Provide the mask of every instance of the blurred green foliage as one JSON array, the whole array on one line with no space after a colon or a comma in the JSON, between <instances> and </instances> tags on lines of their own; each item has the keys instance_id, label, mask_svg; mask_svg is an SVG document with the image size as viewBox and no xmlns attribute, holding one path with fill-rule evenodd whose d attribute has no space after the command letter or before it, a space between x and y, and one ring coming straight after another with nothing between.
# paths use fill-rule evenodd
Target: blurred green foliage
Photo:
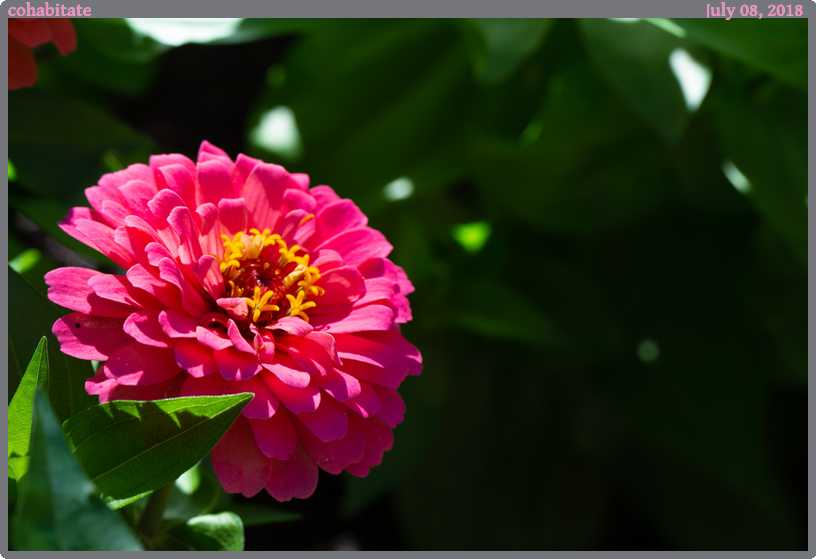
<instances>
[{"instance_id":1,"label":"blurred green foliage","mask_svg":"<svg viewBox=\"0 0 816 559\"><path fill-rule=\"evenodd\" d=\"M201 140L282 164L354 200L394 245L393 260L403 266L418 290L410 296L414 319L402 331L424 353L424 372L400 388L409 409L391 450L365 480L343 475L342 491L332 493L325 475L312 501L278 508L365 533L361 519L374 507L389 511L391 539L361 539L363 546L447 549L804 549L805 543L807 332L807 22L788 20L245 20L226 36L176 48L135 31L123 20L78 20L79 49L64 59L48 46L37 51L41 77L35 89L9 93L10 260L31 285L9 270L23 300L11 299L9 396L38 341L56 317L40 294L43 272L62 264L114 268L64 235L55 225L102 174L157 153L180 151L193 158ZM175 528L179 547L203 537L214 546L234 547L235 518L212 514ZM290 525L247 534L247 548L314 546L290 539ZM52 396L65 359L49 336ZM61 420L75 413L58 402L51 404Z\"/></svg>"}]
</instances>

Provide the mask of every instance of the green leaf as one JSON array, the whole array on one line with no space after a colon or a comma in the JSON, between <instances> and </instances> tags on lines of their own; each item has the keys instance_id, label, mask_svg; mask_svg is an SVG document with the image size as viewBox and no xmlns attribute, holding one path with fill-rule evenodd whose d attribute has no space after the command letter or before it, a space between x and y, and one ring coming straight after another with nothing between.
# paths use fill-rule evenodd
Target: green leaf
<instances>
[{"instance_id":1,"label":"green leaf","mask_svg":"<svg viewBox=\"0 0 816 559\"><path fill-rule=\"evenodd\" d=\"M28 472L30 464L30 456L17 456L8 458L8 475L19 482L26 474Z\"/></svg>"},{"instance_id":2,"label":"green leaf","mask_svg":"<svg viewBox=\"0 0 816 559\"><path fill-rule=\"evenodd\" d=\"M78 36L82 40L82 44L113 60L126 64L143 64L151 61L170 48L170 47L140 33L135 32L123 18L89 18L74 20Z\"/></svg>"},{"instance_id":3,"label":"green leaf","mask_svg":"<svg viewBox=\"0 0 816 559\"><path fill-rule=\"evenodd\" d=\"M740 95L736 85L727 84L735 88L730 94L718 96L717 134L722 146L726 171L735 169L747 180L741 188L772 227L785 238L801 261L807 262L808 234L807 175L808 171L807 126L803 116L807 114L807 98L805 93L771 83L750 97Z\"/></svg>"},{"instance_id":4,"label":"green leaf","mask_svg":"<svg viewBox=\"0 0 816 559\"><path fill-rule=\"evenodd\" d=\"M226 506L216 508L216 512L232 512L238 515L241 519L244 526L253 526L273 523L290 522L302 519L302 513L292 512L246 503L233 503Z\"/></svg>"},{"instance_id":5,"label":"green leaf","mask_svg":"<svg viewBox=\"0 0 816 559\"><path fill-rule=\"evenodd\" d=\"M488 200L527 224L544 230L571 233L596 232L626 223L659 206L666 198L668 191L667 162L661 146L632 119L627 109L584 62L564 67L559 73L561 87L549 93L540 113L533 121L543 132L530 146L510 139L481 139L473 142L471 157L477 185Z\"/></svg>"},{"instance_id":6,"label":"green leaf","mask_svg":"<svg viewBox=\"0 0 816 559\"><path fill-rule=\"evenodd\" d=\"M49 370L49 396L54 410L59 420L63 421L94 403L95 398L87 394L84 388L84 381L94 374L89 362L76 359L66 355L59 350L60 344L50 331L53 325L63 314L41 294L29 284L13 269L9 268L9 331L10 343L19 368L20 363L27 363L33 355L44 333L48 341L47 345Z\"/></svg>"},{"instance_id":7,"label":"green leaf","mask_svg":"<svg viewBox=\"0 0 816 559\"><path fill-rule=\"evenodd\" d=\"M694 91L694 106L686 105L691 98L685 99L680 79L694 79L698 77L678 73L681 68L676 65L678 56L689 64L694 64L685 49L689 48L686 42L644 21L615 21L606 19L594 18L578 20L590 57L606 80L627 100L632 108L665 138L672 141L678 139L685 129L688 119L689 109L698 107L707 91L711 76L710 70L700 69L701 89Z\"/></svg>"},{"instance_id":8,"label":"green leaf","mask_svg":"<svg viewBox=\"0 0 816 559\"><path fill-rule=\"evenodd\" d=\"M475 72L480 82L486 85L495 85L505 80L517 70L528 57L540 47L555 21L551 19L532 19L510 18L491 19L487 18L476 18L465 21L475 30L477 37L471 49L471 56Z\"/></svg>"},{"instance_id":9,"label":"green leaf","mask_svg":"<svg viewBox=\"0 0 816 559\"><path fill-rule=\"evenodd\" d=\"M807 89L808 69L808 23L806 18L736 18L729 20L709 18L698 19L675 19L669 20L686 31L686 37L710 48L730 58L746 63L767 73L789 84L803 89Z\"/></svg>"},{"instance_id":10,"label":"green leaf","mask_svg":"<svg viewBox=\"0 0 816 559\"><path fill-rule=\"evenodd\" d=\"M94 406L64 422L64 430L70 447L90 478L97 485L106 501L123 500L155 490L173 481L203 458L228 430L243 408L253 397L249 392L235 395L179 398L156 401L116 401Z\"/></svg>"},{"instance_id":11,"label":"green leaf","mask_svg":"<svg viewBox=\"0 0 816 559\"><path fill-rule=\"evenodd\" d=\"M49 372L47 346L46 338L42 337L39 343L8 409L8 457L14 455L22 457L28 455L31 431L32 413L35 390L37 386L47 394L48 388L48 376Z\"/></svg>"},{"instance_id":12,"label":"green leaf","mask_svg":"<svg viewBox=\"0 0 816 559\"><path fill-rule=\"evenodd\" d=\"M31 445L31 463L29 472L19 490L17 517L14 524L16 531L15 543L22 550L143 550L139 540L118 514L114 512L98 497L95 486L87 479L66 445L59 425L43 393L37 389L34 402L34 422Z\"/></svg>"},{"instance_id":13,"label":"green leaf","mask_svg":"<svg viewBox=\"0 0 816 559\"><path fill-rule=\"evenodd\" d=\"M187 520L193 517L211 512L215 507L218 500L220 485L211 473L203 472L197 463L195 466L183 474L176 480L174 490L171 495L163 515L163 519L178 519Z\"/></svg>"},{"instance_id":14,"label":"green leaf","mask_svg":"<svg viewBox=\"0 0 816 559\"><path fill-rule=\"evenodd\" d=\"M159 548L166 550L235 551L244 551L244 539L243 524L241 520L236 514L229 512L223 512L218 514L199 516L191 519L185 524L171 528L161 536Z\"/></svg>"},{"instance_id":15,"label":"green leaf","mask_svg":"<svg viewBox=\"0 0 816 559\"><path fill-rule=\"evenodd\" d=\"M50 195L81 191L94 184L105 171L104 154L109 151L119 154L121 159L127 159L132 153L148 151L153 145L149 138L125 125L96 106L43 91L30 89L13 92L9 99L9 158L15 162L19 184L33 193Z\"/></svg>"}]
</instances>

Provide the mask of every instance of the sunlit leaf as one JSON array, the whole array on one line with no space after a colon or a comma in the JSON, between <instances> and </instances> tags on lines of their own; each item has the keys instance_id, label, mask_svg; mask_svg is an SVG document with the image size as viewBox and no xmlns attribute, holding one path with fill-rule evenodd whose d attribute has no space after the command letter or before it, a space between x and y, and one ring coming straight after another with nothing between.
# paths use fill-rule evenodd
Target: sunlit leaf
<instances>
[{"instance_id":1,"label":"sunlit leaf","mask_svg":"<svg viewBox=\"0 0 816 559\"><path fill-rule=\"evenodd\" d=\"M172 528L162 535L160 541L160 548L167 550L226 551L244 551L244 537L242 520L234 513L226 512L216 514L199 516L191 519L185 524Z\"/></svg>"},{"instance_id":2,"label":"sunlit leaf","mask_svg":"<svg viewBox=\"0 0 816 559\"><path fill-rule=\"evenodd\" d=\"M35 391L37 387L47 393L49 372L47 346L46 338L44 336L39 343L8 409L8 457L15 455L21 457L28 455L31 430L32 414Z\"/></svg>"},{"instance_id":3,"label":"sunlit leaf","mask_svg":"<svg viewBox=\"0 0 816 559\"><path fill-rule=\"evenodd\" d=\"M64 431L70 447L90 478L101 491L103 498L110 501L123 501L157 489L174 480L193 466L207 454L229 428L253 395L244 393L219 397L198 397L178 398L156 401L114 401L94 406L64 422Z\"/></svg>"},{"instance_id":4,"label":"sunlit leaf","mask_svg":"<svg viewBox=\"0 0 816 559\"><path fill-rule=\"evenodd\" d=\"M59 425L50 408L44 394L38 390L35 396L30 468L19 490L18 507L13 526L16 532L15 544L22 550L142 550L141 543L119 515L111 510L98 496L94 484L89 481L67 447Z\"/></svg>"}]
</instances>

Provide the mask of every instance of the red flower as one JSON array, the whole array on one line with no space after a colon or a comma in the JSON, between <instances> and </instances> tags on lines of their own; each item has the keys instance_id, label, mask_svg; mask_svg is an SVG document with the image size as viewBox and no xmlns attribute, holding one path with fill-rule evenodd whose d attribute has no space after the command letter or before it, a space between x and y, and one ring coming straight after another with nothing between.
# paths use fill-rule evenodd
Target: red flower
<instances>
[{"instance_id":1,"label":"red flower","mask_svg":"<svg viewBox=\"0 0 816 559\"><path fill-rule=\"evenodd\" d=\"M37 81L37 67L32 48L48 42L53 42L63 56L75 50L77 45L77 38L75 29L69 18L8 18L8 35L8 90L15 90L26 87L32 87Z\"/></svg>"},{"instance_id":2,"label":"red flower","mask_svg":"<svg viewBox=\"0 0 816 559\"><path fill-rule=\"evenodd\" d=\"M178 396L213 395L250 392L256 395L211 454L214 470L225 491L252 496L264 488L279 501L310 496L316 487L318 467L334 475L344 470L364 477L392 446L392 428L402 421L405 407L396 389L407 375L421 373L421 355L400 333L399 324L412 319L406 295L414 289L402 269L386 258L392 247L379 232L367 226L367 217L349 200L340 199L329 186L308 187L309 178L240 154L234 163L223 151L204 141L196 163L180 155L152 156L150 166L139 164L101 178L98 185L85 191L92 208L74 208L61 226L70 235L105 254L127 271L125 276L109 275L82 268L60 268L45 275L51 301L76 312L57 321L52 329L65 353L81 359L106 361L85 389L103 402L120 399L152 400Z\"/></svg>"}]
</instances>

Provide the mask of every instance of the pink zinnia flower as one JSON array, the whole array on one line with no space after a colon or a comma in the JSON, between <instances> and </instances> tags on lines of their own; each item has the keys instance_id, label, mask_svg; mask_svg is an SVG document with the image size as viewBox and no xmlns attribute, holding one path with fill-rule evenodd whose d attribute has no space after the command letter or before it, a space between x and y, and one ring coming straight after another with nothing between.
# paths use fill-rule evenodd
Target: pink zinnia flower
<instances>
[{"instance_id":1,"label":"pink zinnia flower","mask_svg":"<svg viewBox=\"0 0 816 559\"><path fill-rule=\"evenodd\" d=\"M77 45L77 38L75 29L69 18L8 18L8 90L15 90L26 87L32 87L37 81L37 67L32 48L48 42L53 42L63 56L75 50Z\"/></svg>"},{"instance_id":2,"label":"pink zinnia flower","mask_svg":"<svg viewBox=\"0 0 816 559\"><path fill-rule=\"evenodd\" d=\"M151 156L149 165L138 164L105 176L85 193L93 208L75 207L60 226L70 235L101 252L127 271L125 276L110 275L83 268L60 268L45 275L51 301L75 311L56 322L53 329L64 353L81 359L105 361L85 388L104 402L124 399L151 400L182 396L254 393L254 398L211 453L214 470L225 491L252 496L264 488L279 501L310 496L316 488L319 468L336 475L343 470L364 477L393 444L392 428L402 421L405 407L396 389L407 375L421 373L421 355L400 333L399 324L412 319L406 295L414 289L402 269L386 258L392 248L381 233L367 226L367 218L351 200L341 199L329 186L308 187L308 177L240 154L234 163L225 152L204 141L195 163L180 154Z\"/></svg>"}]
</instances>

